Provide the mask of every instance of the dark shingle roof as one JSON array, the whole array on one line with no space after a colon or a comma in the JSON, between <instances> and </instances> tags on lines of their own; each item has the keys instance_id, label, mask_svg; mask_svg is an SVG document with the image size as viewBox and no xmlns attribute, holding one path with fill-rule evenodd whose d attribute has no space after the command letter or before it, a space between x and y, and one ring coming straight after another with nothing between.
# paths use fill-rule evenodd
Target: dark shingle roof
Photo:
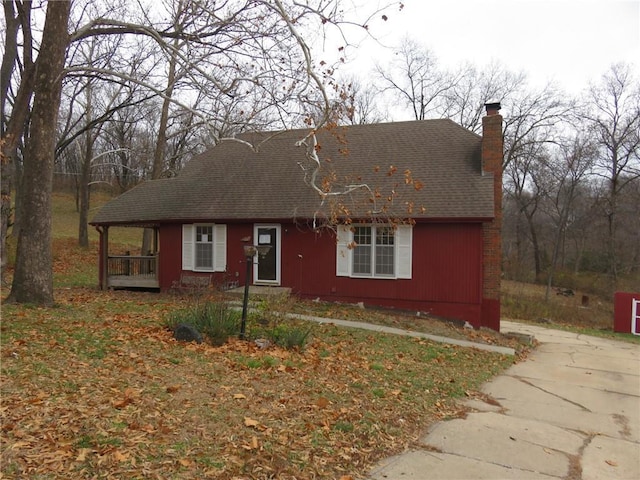
<instances>
[{"instance_id":1,"label":"dark shingle roof","mask_svg":"<svg viewBox=\"0 0 640 480\"><path fill-rule=\"evenodd\" d=\"M342 127L320 133L318 153L323 165L320 179L330 177L333 190L341 184L365 183L380 194L375 207L388 206L387 214L399 218L493 218L493 174L481 174L481 138L449 120L426 120ZM92 224L136 224L178 221L263 220L271 219L310 218L319 213L328 214L328 202L321 206L321 197L309 187L303 167L309 169L313 164L305 156L305 148L295 143L306 134L304 130L294 130L279 133L260 145L257 153L241 142L225 141L191 160L178 177L145 182L105 205L92 220ZM339 199L353 217L367 217L373 205L369 200L370 194L363 190ZM424 185L420 190L405 182L405 171ZM268 137L258 134L240 137L253 143ZM386 202L392 190L396 192L392 202ZM412 214L408 214L408 202L414 203ZM388 175L392 165L396 169L394 175Z\"/></svg>"}]
</instances>

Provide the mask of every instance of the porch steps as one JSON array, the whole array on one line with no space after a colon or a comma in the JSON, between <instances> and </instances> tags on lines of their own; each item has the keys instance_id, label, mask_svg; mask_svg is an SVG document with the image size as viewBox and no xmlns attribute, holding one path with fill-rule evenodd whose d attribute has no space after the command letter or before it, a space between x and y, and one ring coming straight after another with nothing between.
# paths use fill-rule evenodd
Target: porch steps
<instances>
[{"instance_id":1,"label":"porch steps","mask_svg":"<svg viewBox=\"0 0 640 480\"><path fill-rule=\"evenodd\" d=\"M265 296L272 295L287 295L287 296L291 294L291 288L287 287L270 286L256 285L250 285L249 288L249 295L261 295ZM227 291L229 293L244 295L244 286L240 287L234 288Z\"/></svg>"}]
</instances>

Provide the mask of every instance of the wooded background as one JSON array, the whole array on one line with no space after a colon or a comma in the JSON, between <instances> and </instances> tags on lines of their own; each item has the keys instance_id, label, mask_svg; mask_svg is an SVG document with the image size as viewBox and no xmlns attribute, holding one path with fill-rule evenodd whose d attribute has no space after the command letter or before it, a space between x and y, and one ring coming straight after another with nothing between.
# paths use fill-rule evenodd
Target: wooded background
<instances>
[{"instance_id":1,"label":"wooded background","mask_svg":"<svg viewBox=\"0 0 640 480\"><path fill-rule=\"evenodd\" d=\"M115 196L146 180L177 175L193 155L243 131L355 124L411 119L448 118L479 134L485 103L500 101L505 122L503 264L505 278L565 287L598 288L613 291L620 286L640 285L640 84L634 65L614 64L580 96L570 96L552 84L534 88L524 72L512 72L498 62L482 69L469 63L450 70L439 66L436 53L410 38L398 45L394 61L358 76L346 73L340 56L331 64L312 56L311 46L326 35L343 35L344 48L349 48L348 27L369 28L368 22L396 12L401 4L367 12L347 11L341 1L318 0L307 5L285 1L259 1L165 0L149 8L144 3L115 0L48 2L4 1L4 51L1 74L2 184L2 266L6 266L5 236L49 228L46 222L47 188L73 190L80 215L78 242L87 246L91 191L100 188ZM34 249L28 255L42 257Z\"/></svg>"}]
</instances>

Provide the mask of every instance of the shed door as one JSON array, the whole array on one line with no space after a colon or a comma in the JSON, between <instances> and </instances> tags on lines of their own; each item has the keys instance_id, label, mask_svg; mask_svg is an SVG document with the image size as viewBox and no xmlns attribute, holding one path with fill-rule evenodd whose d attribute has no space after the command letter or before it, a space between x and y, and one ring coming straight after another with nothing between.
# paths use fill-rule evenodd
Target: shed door
<instances>
[{"instance_id":1,"label":"shed door","mask_svg":"<svg viewBox=\"0 0 640 480\"><path fill-rule=\"evenodd\" d=\"M270 248L266 255L257 254L254 264L254 273L255 283L280 285L280 225L256 225L254 232L255 244L259 246L269 246Z\"/></svg>"}]
</instances>

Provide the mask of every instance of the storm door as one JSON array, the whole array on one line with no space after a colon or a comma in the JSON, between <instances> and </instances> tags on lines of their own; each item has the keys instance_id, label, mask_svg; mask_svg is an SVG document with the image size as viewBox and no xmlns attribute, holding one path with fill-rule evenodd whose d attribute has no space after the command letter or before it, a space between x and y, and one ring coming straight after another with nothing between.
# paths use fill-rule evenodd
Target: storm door
<instances>
[{"instance_id":1,"label":"storm door","mask_svg":"<svg viewBox=\"0 0 640 480\"><path fill-rule=\"evenodd\" d=\"M267 284L280 285L280 242L281 232L280 225L256 225L254 231L254 240L256 245L260 247L266 246L270 247L265 255L257 254L254 262L254 283L259 284Z\"/></svg>"}]
</instances>

